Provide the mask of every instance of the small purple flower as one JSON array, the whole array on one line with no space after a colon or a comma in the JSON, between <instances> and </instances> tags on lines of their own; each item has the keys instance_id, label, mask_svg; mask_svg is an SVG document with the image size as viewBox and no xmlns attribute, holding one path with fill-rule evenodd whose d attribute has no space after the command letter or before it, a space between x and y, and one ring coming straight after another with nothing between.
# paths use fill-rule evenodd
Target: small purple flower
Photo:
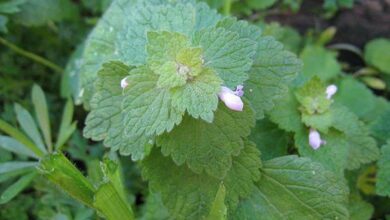
<instances>
[{"instance_id":1,"label":"small purple flower","mask_svg":"<svg viewBox=\"0 0 390 220\"><path fill-rule=\"evenodd\" d=\"M124 89L128 86L127 77L126 77L122 79L120 83L121 88Z\"/></svg>"},{"instance_id":2,"label":"small purple flower","mask_svg":"<svg viewBox=\"0 0 390 220\"><path fill-rule=\"evenodd\" d=\"M243 102L240 97L240 96L238 95L242 93L237 94L229 88L227 87L222 86L221 89L221 90L218 95L219 97L225 104L229 109L236 111L242 111L243 109Z\"/></svg>"},{"instance_id":3,"label":"small purple flower","mask_svg":"<svg viewBox=\"0 0 390 220\"><path fill-rule=\"evenodd\" d=\"M319 132L316 130L311 128L310 130L309 137L309 145L315 150L319 149L321 145L325 145L326 143L326 141L321 139Z\"/></svg>"},{"instance_id":4,"label":"small purple flower","mask_svg":"<svg viewBox=\"0 0 390 220\"><path fill-rule=\"evenodd\" d=\"M326 89L326 91L327 99L331 99L334 94L336 93L338 88L336 87L338 86L331 84L333 85L329 85Z\"/></svg>"}]
</instances>

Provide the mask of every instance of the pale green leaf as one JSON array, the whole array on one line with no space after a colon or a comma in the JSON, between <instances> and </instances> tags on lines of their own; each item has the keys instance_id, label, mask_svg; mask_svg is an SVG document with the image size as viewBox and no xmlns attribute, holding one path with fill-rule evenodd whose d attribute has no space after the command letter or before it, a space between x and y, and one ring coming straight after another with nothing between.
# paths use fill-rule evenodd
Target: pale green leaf
<instances>
[{"instance_id":1,"label":"pale green leaf","mask_svg":"<svg viewBox=\"0 0 390 220\"><path fill-rule=\"evenodd\" d=\"M182 0L172 2L160 1L131 1L117 0L112 3L98 23L90 35L86 42L86 46L82 57L83 63L81 73L81 84L83 89L83 100L85 105L89 108L89 101L94 92L94 87L93 83L96 79L96 75L102 64L111 60L118 60L128 65L141 65L146 63L146 52L145 47L147 42L146 37L146 33L150 31L163 31L175 32L190 36L196 31L211 26L215 25L221 16L217 14L215 10L209 9L206 4Z\"/></svg>"},{"instance_id":2,"label":"pale green leaf","mask_svg":"<svg viewBox=\"0 0 390 220\"><path fill-rule=\"evenodd\" d=\"M163 204L161 197L158 193L148 193L150 194L146 197L146 201L145 204L142 208L143 214L141 218L139 219L144 220L156 219L163 220L168 220L171 218L167 209Z\"/></svg>"},{"instance_id":3,"label":"pale green leaf","mask_svg":"<svg viewBox=\"0 0 390 220\"><path fill-rule=\"evenodd\" d=\"M293 79L300 70L302 64L293 53L283 50L283 45L276 41L271 37L262 37L258 42L257 54L252 68L250 71L249 79L245 85L246 96L250 101L256 113L256 118L259 119L263 118L266 111L270 111L275 105L275 100L283 96L287 91L287 83Z\"/></svg>"},{"instance_id":4,"label":"pale green leaf","mask_svg":"<svg viewBox=\"0 0 390 220\"><path fill-rule=\"evenodd\" d=\"M254 116L249 104L245 107L243 112L236 112L229 109L221 103L216 111L213 123L209 123L202 120L195 119L189 116L185 116L182 122L170 132L158 137L156 145L161 146L162 153L165 155L170 155L175 163L179 165L186 163L193 172L200 174L204 171L208 174L217 178L224 178L232 165L232 158L240 153L244 146L244 142L242 138L248 136L251 128L254 124Z\"/></svg>"},{"instance_id":5,"label":"pale green leaf","mask_svg":"<svg viewBox=\"0 0 390 220\"><path fill-rule=\"evenodd\" d=\"M234 87L241 84L248 79L247 71L251 68L253 60L252 60L256 50L256 43L248 38L240 38L239 34L227 30L223 28L207 28L196 33L192 41L195 46L199 46L204 49L203 57L205 66L213 69L224 82L225 86Z\"/></svg>"},{"instance_id":6,"label":"pale green leaf","mask_svg":"<svg viewBox=\"0 0 390 220\"><path fill-rule=\"evenodd\" d=\"M121 80L127 76L131 68L119 62L110 62L103 65L103 67L98 74L98 79L96 82L96 92L91 101L91 106L92 110L87 117L86 121L86 125L84 129L84 136L97 141L104 140L104 145L111 148L114 150L119 150L121 154L126 155L132 154L132 160L138 160L143 158L147 150L145 145L147 145L151 138L142 135L134 136L128 136L124 134L124 116L122 112L123 91L120 85ZM129 83L131 84L130 80L128 79Z\"/></svg>"},{"instance_id":7,"label":"pale green leaf","mask_svg":"<svg viewBox=\"0 0 390 220\"><path fill-rule=\"evenodd\" d=\"M15 112L19 123L24 132L32 139L35 144L41 151L46 152L48 152L47 151L43 142L42 137L39 131L35 121L31 115L28 111L18 104L15 104Z\"/></svg>"},{"instance_id":8,"label":"pale green leaf","mask_svg":"<svg viewBox=\"0 0 390 220\"><path fill-rule=\"evenodd\" d=\"M34 106L35 112L36 117L41 130L47 147L50 149L52 148L51 131L50 125L49 114L46 100L45 95L42 89L38 85L34 85L32 91L32 101Z\"/></svg>"},{"instance_id":9,"label":"pale green leaf","mask_svg":"<svg viewBox=\"0 0 390 220\"><path fill-rule=\"evenodd\" d=\"M248 38L256 42L260 41L261 34L261 30L258 26L251 24L248 22L244 20L237 20L236 18L232 17L225 17L217 23L216 27L224 28L225 29L229 31L238 33L241 38Z\"/></svg>"},{"instance_id":10,"label":"pale green leaf","mask_svg":"<svg viewBox=\"0 0 390 220\"><path fill-rule=\"evenodd\" d=\"M241 201L237 210L234 214L231 219L241 219L250 220L261 219L321 219L331 219L348 220L349 216L347 208L348 194L348 189L344 181L325 169L317 163L312 162L310 159L293 156L285 156L266 161L262 169L262 179L257 183L257 187L252 193L250 197Z\"/></svg>"},{"instance_id":11,"label":"pale green leaf","mask_svg":"<svg viewBox=\"0 0 390 220\"><path fill-rule=\"evenodd\" d=\"M20 170L22 170L30 168L35 166L39 163L35 162L29 162L15 161L11 161L13 162L8 162L0 163L0 174L4 174L15 171Z\"/></svg>"},{"instance_id":12,"label":"pale green leaf","mask_svg":"<svg viewBox=\"0 0 390 220\"><path fill-rule=\"evenodd\" d=\"M184 85L184 86L171 90L172 96L172 106L177 109L181 112L187 111L192 117L196 118L200 118L210 123L213 121L214 117L214 113L212 113L216 110L218 103L218 97L217 95L221 88L221 79L210 69L204 68L202 72Z\"/></svg>"},{"instance_id":13,"label":"pale green leaf","mask_svg":"<svg viewBox=\"0 0 390 220\"><path fill-rule=\"evenodd\" d=\"M171 96L168 90L156 86L158 75L153 74L149 68L142 66L131 71L127 79L128 79L129 84L124 91L124 98L122 104L123 108L125 133L128 136L134 136L145 135L150 136L162 134L163 132L172 130L175 125L180 123L182 119L182 113L181 113L171 106Z\"/></svg>"},{"instance_id":14,"label":"pale green leaf","mask_svg":"<svg viewBox=\"0 0 390 220\"><path fill-rule=\"evenodd\" d=\"M38 158L37 155L35 155L33 151L32 151L27 147L26 146L15 139L11 137L5 136L0 135L0 148L2 148L6 150L17 154L24 155L36 158Z\"/></svg>"}]
</instances>

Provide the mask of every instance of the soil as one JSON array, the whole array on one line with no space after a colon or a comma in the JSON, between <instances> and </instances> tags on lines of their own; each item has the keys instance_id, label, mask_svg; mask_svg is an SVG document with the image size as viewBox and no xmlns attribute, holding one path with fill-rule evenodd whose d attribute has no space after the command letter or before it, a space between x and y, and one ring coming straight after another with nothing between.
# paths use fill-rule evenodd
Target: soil
<instances>
[{"instance_id":1,"label":"soil","mask_svg":"<svg viewBox=\"0 0 390 220\"><path fill-rule=\"evenodd\" d=\"M340 9L332 18L327 19L319 15L325 11L322 8L323 1L317 0L312 0L308 1L303 1L301 8L297 14L290 12L273 13L267 16L266 17L266 21L276 21L282 24L291 26L297 29L300 33L304 34L309 29L314 29L322 30L330 26L333 26L337 28L337 32L332 42L330 43L348 43L363 48L365 43L372 39L380 37L390 38L390 0L364 0L356 1L352 9Z\"/></svg>"}]
</instances>

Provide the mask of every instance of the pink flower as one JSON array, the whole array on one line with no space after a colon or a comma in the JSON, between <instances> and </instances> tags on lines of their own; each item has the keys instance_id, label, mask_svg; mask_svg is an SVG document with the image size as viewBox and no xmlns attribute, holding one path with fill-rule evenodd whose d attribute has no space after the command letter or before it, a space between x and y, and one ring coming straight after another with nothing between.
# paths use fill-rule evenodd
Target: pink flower
<instances>
[{"instance_id":1,"label":"pink flower","mask_svg":"<svg viewBox=\"0 0 390 220\"><path fill-rule=\"evenodd\" d=\"M242 111L243 109L243 102L240 97L240 93L242 96L243 92L242 89L243 87L240 88L241 92L233 91L230 88L222 86L221 89L221 90L218 95L219 97L225 104L229 109L236 111Z\"/></svg>"},{"instance_id":2,"label":"pink flower","mask_svg":"<svg viewBox=\"0 0 390 220\"><path fill-rule=\"evenodd\" d=\"M319 149L321 145L327 144L326 143L326 141L321 139L319 132L316 130L311 128L310 130L309 137L309 145L315 150Z\"/></svg>"},{"instance_id":3,"label":"pink flower","mask_svg":"<svg viewBox=\"0 0 390 220\"><path fill-rule=\"evenodd\" d=\"M333 85L329 85L326 89L326 91L327 99L331 99L334 94L336 93L338 88L336 87L338 86L331 84Z\"/></svg>"},{"instance_id":4,"label":"pink flower","mask_svg":"<svg viewBox=\"0 0 390 220\"><path fill-rule=\"evenodd\" d=\"M128 86L127 77L126 77L122 79L120 83L121 88L124 89Z\"/></svg>"}]
</instances>

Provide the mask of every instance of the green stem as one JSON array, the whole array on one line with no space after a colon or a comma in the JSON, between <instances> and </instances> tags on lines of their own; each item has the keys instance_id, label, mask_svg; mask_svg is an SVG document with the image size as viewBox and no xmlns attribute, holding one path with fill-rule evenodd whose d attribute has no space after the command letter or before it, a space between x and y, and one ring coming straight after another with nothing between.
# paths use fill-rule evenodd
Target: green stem
<instances>
[{"instance_id":1,"label":"green stem","mask_svg":"<svg viewBox=\"0 0 390 220\"><path fill-rule=\"evenodd\" d=\"M55 71L61 73L65 70L56 64L42 57L30 52L23 49L15 45L1 37L0 38L0 44L2 44L10 49L16 53L17 53L32 60L45 66Z\"/></svg>"},{"instance_id":2,"label":"green stem","mask_svg":"<svg viewBox=\"0 0 390 220\"><path fill-rule=\"evenodd\" d=\"M232 0L225 0L223 9L223 13L224 15L229 16L231 14L231 10Z\"/></svg>"}]
</instances>

